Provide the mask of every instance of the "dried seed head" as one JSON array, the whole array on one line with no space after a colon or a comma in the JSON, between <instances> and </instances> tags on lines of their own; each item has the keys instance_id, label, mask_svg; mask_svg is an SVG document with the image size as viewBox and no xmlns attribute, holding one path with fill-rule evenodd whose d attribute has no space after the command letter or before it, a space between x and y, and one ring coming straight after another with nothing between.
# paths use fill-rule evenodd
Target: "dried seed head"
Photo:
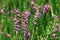
<instances>
[{"instance_id":1,"label":"dried seed head","mask_svg":"<svg viewBox=\"0 0 60 40\"><path fill-rule=\"evenodd\" d=\"M14 21L15 27L16 35L19 31L20 33L20 23L21 19L20 21L21 16L20 18L20 13L18 9L15 9L16 15L15 13L16 18L15 16Z\"/></svg>"},{"instance_id":2,"label":"dried seed head","mask_svg":"<svg viewBox=\"0 0 60 40\"><path fill-rule=\"evenodd\" d=\"M35 10L38 8L35 6L31 6L32 9Z\"/></svg>"},{"instance_id":3,"label":"dried seed head","mask_svg":"<svg viewBox=\"0 0 60 40\"><path fill-rule=\"evenodd\" d=\"M35 4L34 1L31 1L31 6L33 4L34 5Z\"/></svg>"},{"instance_id":4,"label":"dried seed head","mask_svg":"<svg viewBox=\"0 0 60 40\"><path fill-rule=\"evenodd\" d=\"M58 23L57 26L58 29L60 29L60 23Z\"/></svg>"},{"instance_id":5,"label":"dried seed head","mask_svg":"<svg viewBox=\"0 0 60 40\"><path fill-rule=\"evenodd\" d=\"M43 40L47 40L44 36Z\"/></svg>"},{"instance_id":6,"label":"dried seed head","mask_svg":"<svg viewBox=\"0 0 60 40\"><path fill-rule=\"evenodd\" d=\"M23 20L22 24L24 31L25 37L26 35L26 40L29 40L30 36L29 37L28 26L28 21L30 14L30 12L29 11L25 11L23 15Z\"/></svg>"},{"instance_id":7,"label":"dried seed head","mask_svg":"<svg viewBox=\"0 0 60 40\"><path fill-rule=\"evenodd\" d=\"M53 33L52 36L54 38L58 38L57 34L55 33Z\"/></svg>"},{"instance_id":8,"label":"dried seed head","mask_svg":"<svg viewBox=\"0 0 60 40\"><path fill-rule=\"evenodd\" d=\"M30 33L28 32L26 32L26 40L30 40Z\"/></svg>"},{"instance_id":9,"label":"dried seed head","mask_svg":"<svg viewBox=\"0 0 60 40\"><path fill-rule=\"evenodd\" d=\"M27 11L25 12L26 16L28 16L29 18L30 13L31 12Z\"/></svg>"},{"instance_id":10,"label":"dried seed head","mask_svg":"<svg viewBox=\"0 0 60 40\"><path fill-rule=\"evenodd\" d=\"M11 38L11 34L7 34L6 36L10 38Z\"/></svg>"},{"instance_id":11,"label":"dried seed head","mask_svg":"<svg viewBox=\"0 0 60 40\"><path fill-rule=\"evenodd\" d=\"M45 5L46 10L50 9L50 5L48 4Z\"/></svg>"},{"instance_id":12,"label":"dried seed head","mask_svg":"<svg viewBox=\"0 0 60 40\"><path fill-rule=\"evenodd\" d=\"M37 21L38 17L39 19L40 13L38 9L35 14L34 20L35 18Z\"/></svg>"},{"instance_id":13,"label":"dried seed head","mask_svg":"<svg viewBox=\"0 0 60 40\"><path fill-rule=\"evenodd\" d=\"M36 25L37 25L36 21L35 20L33 24Z\"/></svg>"},{"instance_id":14,"label":"dried seed head","mask_svg":"<svg viewBox=\"0 0 60 40\"><path fill-rule=\"evenodd\" d=\"M59 18L55 15L52 15L53 20L54 19L55 19Z\"/></svg>"},{"instance_id":15,"label":"dried seed head","mask_svg":"<svg viewBox=\"0 0 60 40\"><path fill-rule=\"evenodd\" d=\"M54 33L58 31L58 28L55 28L51 31Z\"/></svg>"},{"instance_id":16,"label":"dried seed head","mask_svg":"<svg viewBox=\"0 0 60 40\"><path fill-rule=\"evenodd\" d=\"M0 29L0 34L2 34L2 31Z\"/></svg>"}]
</instances>

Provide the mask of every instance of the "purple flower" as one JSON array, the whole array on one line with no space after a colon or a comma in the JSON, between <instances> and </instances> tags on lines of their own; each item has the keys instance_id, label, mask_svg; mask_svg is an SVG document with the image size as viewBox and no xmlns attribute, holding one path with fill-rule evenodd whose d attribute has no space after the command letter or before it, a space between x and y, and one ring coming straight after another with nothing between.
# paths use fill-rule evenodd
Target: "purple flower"
<instances>
[{"instance_id":1,"label":"purple flower","mask_svg":"<svg viewBox=\"0 0 60 40\"><path fill-rule=\"evenodd\" d=\"M30 40L30 32L27 31L26 34L26 40Z\"/></svg>"},{"instance_id":2,"label":"purple flower","mask_svg":"<svg viewBox=\"0 0 60 40\"><path fill-rule=\"evenodd\" d=\"M29 11L25 11L23 15L23 19L22 24L24 31L25 37L26 35L26 40L29 40L30 36L29 32L28 31L28 21L30 14L30 12Z\"/></svg>"},{"instance_id":3,"label":"purple flower","mask_svg":"<svg viewBox=\"0 0 60 40\"><path fill-rule=\"evenodd\" d=\"M1 13L4 14L4 10L2 9L1 8Z\"/></svg>"},{"instance_id":4,"label":"purple flower","mask_svg":"<svg viewBox=\"0 0 60 40\"><path fill-rule=\"evenodd\" d=\"M11 38L11 34L7 34L6 36L10 38Z\"/></svg>"},{"instance_id":5,"label":"purple flower","mask_svg":"<svg viewBox=\"0 0 60 40\"><path fill-rule=\"evenodd\" d=\"M4 14L6 6L7 5L3 5L3 6L0 12L3 14Z\"/></svg>"},{"instance_id":6,"label":"purple flower","mask_svg":"<svg viewBox=\"0 0 60 40\"><path fill-rule=\"evenodd\" d=\"M47 13L45 12L47 11L45 7L43 10L43 13Z\"/></svg>"},{"instance_id":7,"label":"purple flower","mask_svg":"<svg viewBox=\"0 0 60 40\"><path fill-rule=\"evenodd\" d=\"M4 3L3 8L6 8L6 4L5 5Z\"/></svg>"},{"instance_id":8,"label":"purple flower","mask_svg":"<svg viewBox=\"0 0 60 40\"><path fill-rule=\"evenodd\" d=\"M55 33L53 33L52 36L54 39L58 38L58 35Z\"/></svg>"},{"instance_id":9,"label":"purple flower","mask_svg":"<svg viewBox=\"0 0 60 40\"><path fill-rule=\"evenodd\" d=\"M37 10L35 14L34 19L37 20L39 18L40 14L39 10Z\"/></svg>"},{"instance_id":10,"label":"purple flower","mask_svg":"<svg viewBox=\"0 0 60 40\"><path fill-rule=\"evenodd\" d=\"M12 10L9 10L8 13L10 16L12 14Z\"/></svg>"},{"instance_id":11,"label":"purple flower","mask_svg":"<svg viewBox=\"0 0 60 40\"><path fill-rule=\"evenodd\" d=\"M45 13L50 9L50 5L48 4L46 4L43 10L43 13Z\"/></svg>"},{"instance_id":12,"label":"purple flower","mask_svg":"<svg viewBox=\"0 0 60 40\"><path fill-rule=\"evenodd\" d=\"M40 14L39 10L37 10L34 17L34 22L33 22L35 26L37 24L36 21L40 16Z\"/></svg>"},{"instance_id":13,"label":"purple flower","mask_svg":"<svg viewBox=\"0 0 60 40\"><path fill-rule=\"evenodd\" d=\"M2 30L0 30L0 34L2 34Z\"/></svg>"},{"instance_id":14,"label":"purple flower","mask_svg":"<svg viewBox=\"0 0 60 40\"><path fill-rule=\"evenodd\" d=\"M32 9L35 10L36 10L36 5L35 7L34 3L35 5L34 0L31 0L31 4L30 4Z\"/></svg>"},{"instance_id":15,"label":"purple flower","mask_svg":"<svg viewBox=\"0 0 60 40\"><path fill-rule=\"evenodd\" d=\"M15 28L16 32L16 35L19 31L20 33L20 20L21 16L20 18L20 13L16 8L15 12L16 12L15 16L16 16L14 19Z\"/></svg>"}]
</instances>

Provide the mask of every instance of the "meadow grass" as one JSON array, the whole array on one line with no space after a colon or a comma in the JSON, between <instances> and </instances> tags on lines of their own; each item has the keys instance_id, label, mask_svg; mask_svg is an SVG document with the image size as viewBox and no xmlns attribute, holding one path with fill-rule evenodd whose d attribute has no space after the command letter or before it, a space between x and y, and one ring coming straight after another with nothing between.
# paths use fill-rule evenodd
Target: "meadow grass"
<instances>
[{"instance_id":1,"label":"meadow grass","mask_svg":"<svg viewBox=\"0 0 60 40\"><path fill-rule=\"evenodd\" d=\"M36 6L41 5L41 8L38 10L41 12L39 18L36 22L37 22L37 25L35 25L33 24L34 20L33 22L34 18L34 16L36 12L36 10L33 10L31 7L31 0L0 0L0 9L1 10L4 4L5 6L6 4L6 8L4 13L3 15L0 10L0 13L0 40L26 40L26 38L24 34L24 31L22 27L22 19L23 21L22 17L23 19L22 15L22 13L23 15L26 10L30 11L30 16L28 22L28 30L30 33L30 39L28 40L60 40L60 28L59 30L60 24L59 26L60 20L60 0L35 0L33 1L37 4L35 4ZM14 12L15 8L19 10L21 18L21 24L20 22L21 28L20 26L20 31L16 36L15 28L14 30L15 26L14 24L15 10ZM43 14L43 12L42 12L44 7L48 2L50 6L50 8L47 12ZM8 13L9 10L12 10L12 14L10 16ZM57 32L56 29L53 28L55 28L58 27L57 30ZM56 32L52 32L54 29ZM53 36L54 34L55 33L55 36Z\"/></svg>"}]
</instances>

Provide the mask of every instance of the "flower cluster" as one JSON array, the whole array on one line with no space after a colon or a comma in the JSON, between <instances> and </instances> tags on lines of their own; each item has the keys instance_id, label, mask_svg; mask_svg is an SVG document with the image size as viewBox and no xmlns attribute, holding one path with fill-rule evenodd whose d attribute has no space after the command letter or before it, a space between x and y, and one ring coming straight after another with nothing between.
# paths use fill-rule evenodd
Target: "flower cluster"
<instances>
[{"instance_id":1,"label":"flower cluster","mask_svg":"<svg viewBox=\"0 0 60 40\"><path fill-rule=\"evenodd\" d=\"M10 16L12 14L12 10L9 10L8 13Z\"/></svg>"},{"instance_id":2,"label":"flower cluster","mask_svg":"<svg viewBox=\"0 0 60 40\"><path fill-rule=\"evenodd\" d=\"M39 18L40 14L39 10L37 10L35 14L34 19L37 20Z\"/></svg>"},{"instance_id":3,"label":"flower cluster","mask_svg":"<svg viewBox=\"0 0 60 40\"><path fill-rule=\"evenodd\" d=\"M48 4L46 4L43 10L43 13L45 13L50 9L50 5Z\"/></svg>"},{"instance_id":4,"label":"flower cluster","mask_svg":"<svg viewBox=\"0 0 60 40\"><path fill-rule=\"evenodd\" d=\"M60 23L58 23L56 28L55 26L54 29L52 31L53 35L52 33L52 37L55 39L58 38L57 32L60 28Z\"/></svg>"},{"instance_id":5,"label":"flower cluster","mask_svg":"<svg viewBox=\"0 0 60 40\"><path fill-rule=\"evenodd\" d=\"M18 10L16 8L15 13L16 11L16 17L14 19L15 24L14 22L15 26L16 33L20 32L20 14Z\"/></svg>"},{"instance_id":6,"label":"flower cluster","mask_svg":"<svg viewBox=\"0 0 60 40\"><path fill-rule=\"evenodd\" d=\"M40 14L39 10L37 10L34 17L34 26L36 24L36 20L39 18Z\"/></svg>"},{"instance_id":7,"label":"flower cluster","mask_svg":"<svg viewBox=\"0 0 60 40\"><path fill-rule=\"evenodd\" d=\"M58 28L56 26L52 31L53 34L52 35L53 38L57 38L58 37L56 33L58 30Z\"/></svg>"},{"instance_id":8,"label":"flower cluster","mask_svg":"<svg viewBox=\"0 0 60 40\"><path fill-rule=\"evenodd\" d=\"M26 40L29 40L30 36L30 34L28 30L28 21L30 14L29 10L28 12L27 10L23 15L23 20L22 24L24 31L25 37L26 35Z\"/></svg>"},{"instance_id":9,"label":"flower cluster","mask_svg":"<svg viewBox=\"0 0 60 40\"><path fill-rule=\"evenodd\" d=\"M40 9L42 7L39 5L40 6L36 6L34 0L31 0L31 8L34 10L38 9L36 8Z\"/></svg>"},{"instance_id":10,"label":"flower cluster","mask_svg":"<svg viewBox=\"0 0 60 40\"><path fill-rule=\"evenodd\" d=\"M0 12L3 14L4 14L6 6L7 5L3 5L3 7Z\"/></svg>"}]
</instances>

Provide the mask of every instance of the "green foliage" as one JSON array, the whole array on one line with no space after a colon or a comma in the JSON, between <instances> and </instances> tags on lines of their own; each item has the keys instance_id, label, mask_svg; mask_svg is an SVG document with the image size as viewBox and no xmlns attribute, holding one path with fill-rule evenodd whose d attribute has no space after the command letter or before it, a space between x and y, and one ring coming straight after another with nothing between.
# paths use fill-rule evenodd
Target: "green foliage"
<instances>
[{"instance_id":1,"label":"green foliage","mask_svg":"<svg viewBox=\"0 0 60 40\"><path fill-rule=\"evenodd\" d=\"M42 11L45 5L45 4L49 3L50 5L50 10L46 12L46 14L41 13L40 16L40 17L37 21L37 25L35 26L34 27L33 22L34 16L36 11L31 9L30 2L31 0L0 0L0 10L1 10L4 4L8 5L7 6L7 8L5 10L5 14L1 14L0 12L0 29L2 29L2 34L0 34L0 40L26 40L22 27L22 24L21 27L21 32L17 33L19 34L17 36L14 29L15 28L14 25L14 14L15 16L14 8L16 8L20 11L21 17L21 21L22 19L22 15L25 10L29 10L31 14L30 13L30 17L28 21L28 29L30 33L30 40L43 40L44 36L47 40L60 40L60 28L58 32L57 31L58 37L58 39L53 39L52 35L53 33L52 34L52 29L55 27L58 22L60 22L60 0L35 0L36 5L35 3L36 7L37 5L41 5L42 6L41 9L38 10ZM13 17L11 18L8 17L10 16L6 13L10 10L14 11L13 12L11 16ZM53 15L57 15L58 16L58 20L56 22L55 18L53 21L52 17ZM5 35L7 34L9 34L7 33L11 34L11 38L9 38ZM6 16L6 18L3 17ZM3 2L5 1L5 3Z\"/></svg>"}]
</instances>

